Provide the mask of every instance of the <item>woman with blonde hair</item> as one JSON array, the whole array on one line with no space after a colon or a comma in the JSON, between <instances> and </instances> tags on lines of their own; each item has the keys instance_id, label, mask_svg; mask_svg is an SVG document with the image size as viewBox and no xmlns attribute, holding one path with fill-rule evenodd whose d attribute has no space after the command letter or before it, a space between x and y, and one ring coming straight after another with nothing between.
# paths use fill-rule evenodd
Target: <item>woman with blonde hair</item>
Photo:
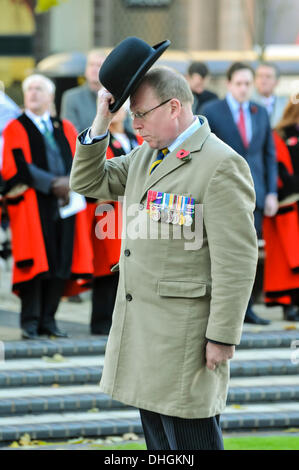
<instances>
[{"instance_id":1,"label":"woman with blonde hair","mask_svg":"<svg viewBox=\"0 0 299 470\"><path fill-rule=\"evenodd\" d=\"M299 106L293 98L286 106L281 120L276 127L273 133L277 156L279 172L278 186L279 210L274 217L265 217L264 222L265 255L264 284L265 301L267 306L279 305L283 307L284 319L290 321L299 321L299 192Z\"/></svg>"}]
</instances>

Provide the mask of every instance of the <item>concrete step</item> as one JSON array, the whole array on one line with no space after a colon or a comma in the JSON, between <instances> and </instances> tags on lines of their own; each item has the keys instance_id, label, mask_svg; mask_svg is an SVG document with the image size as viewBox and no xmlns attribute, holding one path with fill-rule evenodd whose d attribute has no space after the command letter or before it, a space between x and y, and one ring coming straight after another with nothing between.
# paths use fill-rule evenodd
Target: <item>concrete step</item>
<instances>
[{"instance_id":1,"label":"concrete step","mask_svg":"<svg viewBox=\"0 0 299 470\"><path fill-rule=\"evenodd\" d=\"M71 387L67 386L60 388L46 387L2 390L0 396L0 417L28 414L35 414L67 412L78 412L87 411L92 412L98 410L120 409L126 407L121 403L112 399L99 391L98 385ZM290 379L289 385L284 385L248 386L230 387L228 395L228 404L236 405L241 404L261 403L293 401L299 401L299 384L294 385Z\"/></svg>"},{"instance_id":2,"label":"concrete step","mask_svg":"<svg viewBox=\"0 0 299 470\"><path fill-rule=\"evenodd\" d=\"M55 339L51 340L49 339L14 341L4 342L4 348L5 360L21 358L39 358L43 356L52 356L56 354L60 354L64 356L69 356L100 355L104 354L107 341L107 336L93 337L90 336L82 339Z\"/></svg>"},{"instance_id":3,"label":"concrete step","mask_svg":"<svg viewBox=\"0 0 299 470\"><path fill-rule=\"evenodd\" d=\"M125 405L100 392L98 385L83 385L79 386L65 386L60 388L46 387L23 389L10 389L1 391L0 400L0 417L26 414L37 414L58 412L80 412L85 411L91 412L95 410L112 410L126 407Z\"/></svg>"},{"instance_id":4,"label":"concrete step","mask_svg":"<svg viewBox=\"0 0 299 470\"><path fill-rule=\"evenodd\" d=\"M74 437L92 437L122 434L126 432L142 433L138 410L124 405L99 392L98 384L101 378L107 337L89 338L84 338L55 340L19 341L5 343L5 360L0 363L0 443L18 440L24 433L29 433L32 439L68 439ZM282 332L252 333L247 332L243 334L242 343L237 349L234 358L230 364L231 378L227 407L222 416L222 428L228 432L255 429L280 429L299 426L299 361L293 361L291 342L298 339L298 331L291 330Z\"/></svg>"},{"instance_id":5,"label":"concrete step","mask_svg":"<svg viewBox=\"0 0 299 470\"><path fill-rule=\"evenodd\" d=\"M24 371L37 370L45 370L55 368L63 369L66 368L72 368L74 369L84 367L102 367L104 363L104 355L94 356L76 356L66 357L59 355L57 356L43 356L42 358L26 359L22 359L5 361L0 364L0 371L16 371L20 370Z\"/></svg>"},{"instance_id":6,"label":"concrete step","mask_svg":"<svg viewBox=\"0 0 299 470\"><path fill-rule=\"evenodd\" d=\"M102 367L59 367L53 368L53 365L52 368L30 370L22 370L4 371L0 372L0 388L15 387L19 387L49 385L57 384L58 385L83 384L90 383L98 383L100 379L102 371Z\"/></svg>"},{"instance_id":7,"label":"concrete step","mask_svg":"<svg viewBox=\"0 0 299 470\"><path fill-rule=\"evenodd\" d=\"M55 367L60 368L96 366L103 366L104 362L104 354L94 355L77 355L67 356L57 353L52 356L48 355L43 355L40 357L9 359L0 363L0 371L48 369ZM292 356L292 350L289 348L270 348L265 350L256 349L246 350L237 350L231 363L253 361L257 362L266 361L282 360L291 362Z\"/></svg>"},{"instance_id":8,"label":"concrete step","mask_svg":"<svg viewBox=\"0 0 299 470\"><path fill-rule=\"evenodd\" d=\"M94 384L99 383L102 371L102 367L91 367L69 368L65 367L30 370L20 370L0 372L0 388L21 387L27 387L58 384L60 386L64 385L87 384ZM231 377L250 377L266 375L270 376L281 375L295 375L299 370L298 365L290 364L289 361L284 361L279 361L248 361L244 363L238 362L231 364Z\"/></svg>"},{"instance_id":9,"label":"concrete step","mask_svg":"<svg viewBox=\"0 0 299 470\"><path fill-rule=\"evenodd\" d=\"M4 342L5 355L5 359L30 358L38 358L42 356L52 356L58 353L64 356L68 356L99 355L104 354L107 341L107 336L97 336L93 337L89 336L85 338L70 339L72 338L62 339L54 339L52 340L44 338L32 341L10 341ZM299 330L276 331L243 332L241 343L236 350L250 349L285 348L289 348L292 342L299 339Z\"/></svg>"},{"instance_id":10,"label":"concrete step","mask_svg":"<svg viewBox=\"0 0 299 470\"><path fill-rule=\"evenodd\" d=\"M268 377L268 376L245 377L236 377L230 379L230 387L266 387L270 385L276 385L286 386L290 384L299 385L299 375L279 375L273 376Z\"/></svg>"},{"instance_id":11,"label":"concrete step","mask_svg":"<svg viewBox=\"0 0 299 470\"><path fill-rule=\"evenodd\" d=\"M93 356L72 356L66 357L60 356L56 359L52 357L47 356L40 359L33 358L29 359L8 360L0 363L0 388L15 387L26 387L50 385L54 384L65 385L86 384L84 383L94 384L99 382L101 376L104 359L104 355ZM244 377L284 375L295 375L299 373L299 361L292 361L291 349L283 348L281 349L266 349L261 353L259 349L237 351L233 359L230 364L230 373L232 378L237 377Z\"/></svg>"},{"instance_id":12,"label":"concrete step","mask_svg":"<svg viewBox=\"0 0 299 470\"><path fill-rule=\"evenodd\" d=\"M121 435L127 432L132 432L138 434L142 433L142 429L138 410L133 409L124 409L121 413L117 410L97 413L67 413L36 415L26 415L13 418L1 418L0 433L0 443L21 439L19 438L26 433L30 434L31 439L50 439L80 437L78 436L91 437L113 435Z\"/></svg>"},{"instance_id":13,"label":"concrete step","mask_svg":"<svg viewBox=\"0 0 299 470\"><path fill-rule=\"evenodd\" d=\"M252 349L259 348L257 349L278 348L289 348L292 342L299 339L299 329L285 330L263 331L265 330L259 331L257 328L255 332L243 331L240 345L237 346L237 350L244 349Z\"/></svg>"},{"instance_id":14,"label":"concrete step","mask_svg":"<svg viewBox=\"0 0 299 470\"><path fill-rule=\"evenodd\" d=\"M288 359L275 359L271 360L264 360L232 361L230 365L230 371L231 377L244 377L261 376L265 375L269 376L280 375L295 375L299 373L299 363L293 363Z\"/></svg>"},{"instance_id":15,"label":"concrete step","mask_svg":"<svg viewBox=\"0 0 299 470\"><path fill-rule=\"evenodd\" d=\"M1 419L0 432L0 443L21 439L22 434L28 433L32 439L69 439L73 437L95 437L111 435L119 435L127 432L142 433L142 429L138 409L124 409L122 410L104 411L97 413L66 413L38 415L26 415ZM299 413L297 404L281 403L277 405L248 405L238 410L232 407L228 406L222 416L221 421L222 429L227 431L278 428L280 429L299 426Z\"/></svg>"}]
</instances>

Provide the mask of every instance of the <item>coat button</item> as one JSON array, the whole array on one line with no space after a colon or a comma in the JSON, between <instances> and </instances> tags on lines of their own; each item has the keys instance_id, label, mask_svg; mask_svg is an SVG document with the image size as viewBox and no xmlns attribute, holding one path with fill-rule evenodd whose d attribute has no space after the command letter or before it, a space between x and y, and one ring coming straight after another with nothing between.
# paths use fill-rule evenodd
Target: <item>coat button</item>
<instances>
[{"instance_id":1,"label":"coat button","mask_svg":"<svg viewBox=\"0 0 299 470\"><path fill-rule=\"evenodd\" d=\"M133 299L131 294L127 294L126 296L126 300L128 301L132 301L132 299Z\"/></svg>"},{"instance_id":2,"label":"coat button","mask_svg":"<svg viewBox=\"0 0 299 470\"><path fill-rule=\"evenodd\" d=\"M131 253L129 249L125 249L124 253L126 257L128 257L132 254Z\"/></svg>"},{"instance_id":3,"label":"coat button","mask_svg":"<svg viewBox=\"0 0 299 470\"><path fill-rule=\"evenodd\" d=\"M142 203L139 204L139 209L140 211L144 209L144 204Z\"/></svg>"}]
</instances>

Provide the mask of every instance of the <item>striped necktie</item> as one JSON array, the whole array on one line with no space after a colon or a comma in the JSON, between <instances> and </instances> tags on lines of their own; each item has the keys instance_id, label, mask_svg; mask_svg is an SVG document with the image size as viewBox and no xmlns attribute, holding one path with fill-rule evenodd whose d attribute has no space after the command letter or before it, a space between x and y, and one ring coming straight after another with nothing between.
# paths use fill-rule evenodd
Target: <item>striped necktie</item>
<instances>
[{"instance_id":1,"label":"striped necktie","mask_svg":"<svg viewBox=\"0 0 299 470\"><path fill-rule=\"evenodd\" d=\"M163 148L158 152L156 160L155 160L151 166L149 173L150 176L151 174L155 169L162 161L164 158L169 152L168 148Z\"/></svg>"},{"instance_id":2,"label":"striped necktie","mask_svg":"<svg viewBox=\"0 0 299 470\"><path fill-rule=\"evenodd\" d=\"M46 121L43 119L42 118L41 122L43 126L44 130L43 134L46 139L53 150L56 150L57 148L57 144L54 137L53 133L50 130L48 126Z\"/></svg>"}]
</instances>

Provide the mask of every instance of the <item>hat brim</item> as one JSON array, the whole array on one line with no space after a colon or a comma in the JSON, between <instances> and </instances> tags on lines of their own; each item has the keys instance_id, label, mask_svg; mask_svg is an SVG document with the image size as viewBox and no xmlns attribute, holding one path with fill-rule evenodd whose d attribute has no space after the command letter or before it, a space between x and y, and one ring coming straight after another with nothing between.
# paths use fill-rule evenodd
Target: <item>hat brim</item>
<instances>
[{"instance_id":1,"label":"hat brim","mask_svg":"<svg viewBox=\"0 0 299 470\"><path fill-rule=\"evenodd\" d=\"M128 98L136 89L139 83L143 77L153 64L157 61L164 51L168 48L170 44L170 40L166 40L154 46L155 52L145 60L143 64L133 76L128 84L121 97L117 99L114 103L110 104L109 109L111 113L116 113Z\"/></svg>"}]
</instances>

